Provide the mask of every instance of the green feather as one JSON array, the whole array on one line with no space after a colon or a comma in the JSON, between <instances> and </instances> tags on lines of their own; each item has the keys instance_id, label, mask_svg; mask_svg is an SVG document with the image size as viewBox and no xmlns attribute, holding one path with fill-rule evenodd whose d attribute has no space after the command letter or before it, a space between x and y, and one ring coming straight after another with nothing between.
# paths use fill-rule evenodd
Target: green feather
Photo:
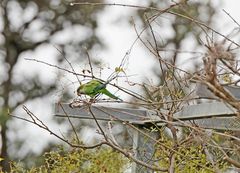
<instances>
[{"instance_id":1,"label":"green feather","mask_svg":"<svg viewBox=\"0 0 240 173\"><path fill-rule=\"evenodd\" d=\"M121 99L111 93L105 88L103 90L102 88L99 92L106 95L111 98L116 99Z\"/></svg>"},{"instance_id":2,"label":"green feather","mask_svg":"<svg viewBox=\"0 0 240 173\"><path fill-rule=\"evenodd\" d=\"M114 99L118 99L121 100L120 98L116 96L109 92L106 88L106 84L103 83L98 80L92 80L88 82L79 86L79 88L77 90L77 94L80 95L82 94L90 96L92 98L99 94L104 94L109 97Z\"/></svg>"}]
</instances>

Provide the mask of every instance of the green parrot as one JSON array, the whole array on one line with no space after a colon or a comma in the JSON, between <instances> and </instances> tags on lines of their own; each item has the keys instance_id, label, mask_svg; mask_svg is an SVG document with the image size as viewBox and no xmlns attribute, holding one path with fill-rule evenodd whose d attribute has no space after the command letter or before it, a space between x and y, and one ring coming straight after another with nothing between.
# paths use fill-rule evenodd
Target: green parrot
<instances>
[{"instance_id":1,"label":"green parrot","mask_svg":"<svg viewBox=\"0 0 240 173\"><path fill-rule=\"evenodd\" d=\"M106 88L107 81L106 83L103 83L98 80L93 79L93 80L90 81L84 84L81 84L77 90L77 95L80 96L82 94L90 96L92 98L99 94L104 94L111 98L118 100L123 100L109 92Z\"/></svg>"}]
</instances>

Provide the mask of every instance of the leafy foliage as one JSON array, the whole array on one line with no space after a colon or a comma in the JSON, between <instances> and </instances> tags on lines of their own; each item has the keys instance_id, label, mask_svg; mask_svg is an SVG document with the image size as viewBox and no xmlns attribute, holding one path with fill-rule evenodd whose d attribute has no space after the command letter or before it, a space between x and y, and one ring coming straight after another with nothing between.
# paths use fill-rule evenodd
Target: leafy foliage
<instances>
[{"instance_id":1,"label":"leafy foliage","mask_svg":"<svg viewBox=\"0 0 240 173\"><path fill-rule=\"evenodd\" d=\"M186 140L185 139L179 142L180 143L177 147L171 139L165 135L162 135L160 139L161 143L164 143L168 148L158 145L156 147L156 153L155 155L157 161L159 159L158 164L163 167L170 167L170 158L174 155L175 155L175 159L174 168L176 173L185 173L192 172L209 173L216 172L216 169L224 170L228 168L230 165L226 162L224 160L222 154L216 147L209 145L205 145L192 137L190 139ZM206 151L209 151L209 156L210 154L214 162L211 162L211 160L207 154L206 155Z\"/></svg>"},{"instance_id":2,"label":"leafy foliage","mask_svg":"<svg viewBox=\"0 0 240 173\"><path fill-rule=\"evenodd\" d=\"M11 172L18 173L47 173L50 171L51 173L68 172L78 172L85 173L83 172L90 173L88 172L95 173L122 173L128 161L127 159L117 152L109 148L97 148L93 150L73 149L69 151L62 147L58 147L60 148L56 151L51 151L44 154L44 164L41 166L33 168L27 170L22 167L20 163L12 163L11 168Z\"/></svg>"}]
</instances>

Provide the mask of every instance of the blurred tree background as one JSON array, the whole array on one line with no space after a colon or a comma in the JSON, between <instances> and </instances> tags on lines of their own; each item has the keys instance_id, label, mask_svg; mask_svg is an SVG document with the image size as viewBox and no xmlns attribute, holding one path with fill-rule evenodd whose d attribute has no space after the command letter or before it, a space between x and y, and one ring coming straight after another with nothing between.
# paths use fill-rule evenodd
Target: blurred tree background
<instances>
[{"instance_id":1,"label":"blurred tree background","mask_svg":"<svg viewBox=\"0 0 240 173\"><path fill-rule=\"evenodd\" d=\"M97 37L95 32L97 28L96 13L104 8L101 5L95 8L90 6L69 6L70 1L62 0L43 0L39 1L21 0L2 0L0 3L0 55L1 66L0 81L1 86L0 91L0 111L1 133L1 157L5 159L0 163L4 170L8 170L9 154L8 146L10 145L8 135L12 127L8 124L12 119L8 115L8 111L14 112L21 105L37 98L42 98L51 93L56 91L56 81L45 82L41 81L39 74L34 75L30 77L23 74L16 74L16 69L23 58L24 53L33 52L40 48L56 45L65 57L71 57L71 60L79 64L82 60L80 51L84 48L83 47L89 50L95 45L101 45L100 41ZM86 33L83 33L81 39L76 35L73 40L66 38L62 40L57 38L66 32L70 32L84 26L87 30ZM63 62L64 58L62 55L57 57L48 57L51 62L56 58L59 63ZM71 56L71 51L77 53L73 56ZM101 2L101 0L91 1L94 2Z\"/></svg>"},{"instance_id":2,"label":"blurred tree background","mask_svg":"<svg viewBox=\"0 0 240 173\"><path fill-rule=\"evenodd\" d=\"M56 45L62 51L62 55L56 57L59 64L66 63L63 58L66 57L74 63L81 63L83 55L83 47L90 50L96 46L104 47L96 34L98 23L96 15L100 11L104 10L104 6L76 5L70 6L70 1L58 0L29 1L25 0L3 0L1 3L1 22L3 27L0 28L0 48L1 74L0 82L1 86L0 91L0 106L1 138L2 143L1 152L1 157L5 159L0 163L4 170L9 170L9 160L14 158L9 158L8 149L9 144L8 133L11 129L10 123L11 119L8 115L8 111L12 112L25 103L38 98L42 98L56 91L57 83L57 79L47 83L42 82L40 75L35 75L30 78L14 72L24 53L28 52L32 52L43 46L51 46ZM202 44L200 38L203 31L189 20L169 14L165 14L157 19L153 24L153 30L160 35L157 40L159 52L164 52L164 59L175 65L181 61L182 55L177 51L188 47L190 41L193 47L197 47ZM216 12L216 3L214 4L210 1L195 1L183 2L181 5L176 7L173 11L202 21L209 26L213 26L213 19ZM150 17L155 15L154 11L148 10L136 9L133 17L135 21L140 21L143 27L149 25L148 20ZM84 26L88 30L83 34L81 38L71 39L59 39L64 32L71 32L75 29ZM147 0L144 5L150 7L156 7L162 9L168 7L173 1L163 1ZM167 68L162 71L157 70L158 66L153 69L157 77L159 85L162 86L166 74L169 72ZM145 95L153 100L158 101L162 99L155 90L151 90L152 94L146 87ZM155 44L150 30L146 31L144 36L148 43ZM91 1L91 3L102 2L101 0ZM188 69L193 71L197 69L197 64L194 68ZM15 160L18 160L16 156Z\"/></svg>"},{"instance_id":3,"label":"blurred tree background","mask_svg":"<svg viewBox=\"0 0 240 173\"><path fill-rule=\"evenodd\" d=\"M196 71L201 60L201 53L199 56L198 52L202 51L203 42L206 38L205 31L195 23L186 18L182 17L183 16L190 17L206 24L207 26L212 27L217 23L214 20L218 12L218 7L221 6L221 1L214 3L211 1L179 1L183 3L171 9L171 13L165 13L159 16L158 17L158 13L151 10L137 10L135 20L140 19L143 26L149 26L149 22L154 19L155 19L151 24L152 30L148 28L143 36L143 40L146 40L145 45L152 48L156 41L158 51L162 58L167 61L174 66L179 64L184 70L186 66L187 67L186 71ZM152 7L157 7L161 9L166 8L170 6L172 2L168 1L159 2L152 0L147 1L147 6ZM158 78L159 85L163 85L163 80L169 69L163 67L163 71L159 70L159 66L155 66L153 70ZM188 50L198 50L192 59L192 52ZM182 16L172 14L174 13L182 15ZM153 34L156 36L154 41ZM191 58L191 61L188 61L188 58ZM157 56L152 56L155 58Z\"/></svg>"}]
</instances>

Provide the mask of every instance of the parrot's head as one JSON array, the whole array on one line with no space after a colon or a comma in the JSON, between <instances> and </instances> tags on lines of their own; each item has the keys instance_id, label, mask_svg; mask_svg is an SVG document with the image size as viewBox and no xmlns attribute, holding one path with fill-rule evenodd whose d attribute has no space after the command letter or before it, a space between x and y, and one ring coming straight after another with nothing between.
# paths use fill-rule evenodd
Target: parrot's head
<instances>
[{"instance_id":1,"label":"parrot's head","mask_svg":"<svg viewBox=\"0 0 240 173\"><path fill-rule=\"evenodd\" d=\"M77 95L80 96L82 94L84 94L83 89L83 85L80 85L77 90Z\"/></svg>"}]
</instances>

